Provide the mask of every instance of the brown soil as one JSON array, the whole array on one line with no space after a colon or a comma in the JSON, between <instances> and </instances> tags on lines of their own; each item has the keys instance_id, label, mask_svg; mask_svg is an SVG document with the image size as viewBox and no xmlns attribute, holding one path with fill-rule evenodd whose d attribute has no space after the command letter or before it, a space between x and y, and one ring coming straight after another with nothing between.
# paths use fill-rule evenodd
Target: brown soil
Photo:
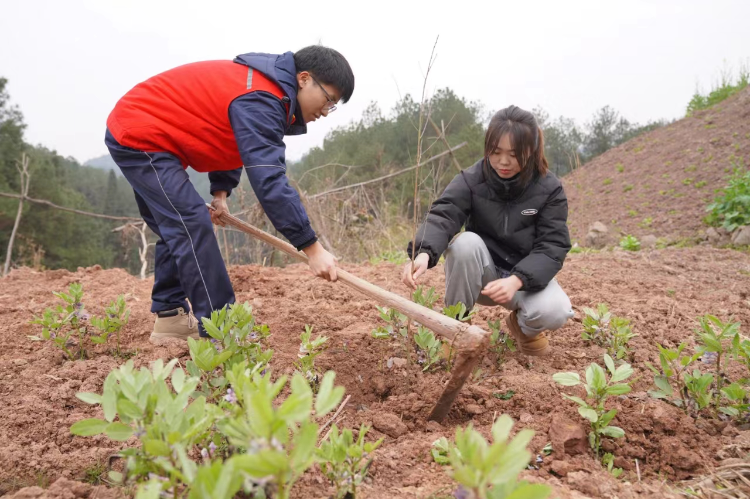
<instances>
[{"instance_id":1,"label":"brown soil","mask_svg":"<svg viewBox=\"0 0 750 499\"><path fill-rule=\"evenodd\" d=\"M724 187L733 164L750 166L750 87L721 103L664 127L638 137L606 152L564 178L564 186L569 200L571 237L581 245L585 245L585 237L592 223L599 220L609 228L613 243L617 243L623 234L632 234L639 237L652 234L668 243L698 237L707 227L702 221L706 214L705 208L714 198L716 189Z\"/></svg>"},{"instance_id":2,"label":"brown soil","mask_svg":"<svg viewBox=\"0 0 750 499\"><path fill-rule=\"evenodd\" d=\"M614 422L626 429L627 437L609 445L625 470L624 479L613 480L589 454L570 456L557 449L533 470L524 473L526 479L551 484L559 497L671 497L670 483L700 475L711 469L718 461L750 448L750 432L708 419L692 419L670 405L647 397L651 376L644 363L657 360L655 342L673 346L684 340L691 345L696 316L710 312L750 324L749 274L750 255L705 247L634 253L623 252L571 255L559 277L577 312L576 318L550 337L555 355L528 363L513 353L498 371L489 355L484 361L482 374L465 388L442 426L425 420L447 377L445 372L425 374L414 364L388 370L384 361L391 356L404 357L400 345L374 341L368 333L380 323L373 303L341 284L332 284L313 278L302 264L281 269L251 266L230 269L238 300L253 303L258 321L269 324L276 372L291 372L305 323L330 338L330 348L318 358L320 367L337 371L337 380L352 396L345 410L343 424L357 428L362 422L377 425L371 437L387 436L384 445L378 450L364 498L449 496L452 485L443 468L433 463L428 452L432 442L441 436L452 437L456 427L471 423L487 436L494 417L507 412L517 423L517 428L534 428L536 435L529 449L538 456L549 441L553 418L583 424L573 404L563 399L551 376L560 370L582 371L591 361L601 361L601 349L584 344L580 337L581 308L607 301L614 313L632 318L637 336L633 341L634 391L611 402L620 412ZM87 308L95 314L119 294L125 294L133 314L123 334L125 349L136 352L135 363L142 366L157 358L188 357L185 345L153 346L147 341L153 319L149 311L151 281L141 281L121 270L91 268L72 273L62 270L42 272L19 268L4 280L0 297L0 395L5 404L0 422L0 495L39 482L55 483L57 492L28 488L14 497L107 497L79 483L87 469L105 462L120 446L104 437L83 438L70 435L69 426L79 419L99 416L98 410L75 399L76 391L100 392L105 375L119 363L103 349L87 361L65 361L53 346L30 342L25 335L38 334L38 327L27 322L56 301L51 292L65 289L71 281L83 284ZM347 266L354 274L405 296L396 265ZM318 471L309 471L295 488L296 497L324 497L332 492ZM499 308L481 308L475 323L485 328L487 320L505 316ZM427 281L442 293L444 281L440 270L429 273ZM510 390L516 393L509 401L492 396ZM638 482L634 464L637 458L643 482Z\"/></svg>"}]
</instances>

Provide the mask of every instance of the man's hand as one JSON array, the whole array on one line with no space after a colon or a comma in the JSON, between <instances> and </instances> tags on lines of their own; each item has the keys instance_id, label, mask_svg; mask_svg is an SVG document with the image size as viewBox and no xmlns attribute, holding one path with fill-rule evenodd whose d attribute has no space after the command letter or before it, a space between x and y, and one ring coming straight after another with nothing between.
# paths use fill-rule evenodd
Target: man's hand
<instances>
[{"instance_id":1,"label":"man's hand","mask_svg":"<svg viewBox=\"0 0 750 499\"><path fill-rule=\"evenodd\" d=\"M308 256L308 264L310 269L315 276L320 277L332 282L337 280L336 266L337 262L337 258L322 247L321 243L316 241L315 243L301 250Z\"/></svg>"},{"instance_id":2,"label":"man's hand","mask_svg":"<svg viewBox=\"0 0 750 499\"><path fill-rule=\"evenodd\" d=\"M227 191L215 191L213 195L213 199L210 206L214 209L209 209L210 214L213 224L224 227L225 223L221 221L221 215L225 213L229 215L229 211L227 203Z\"/></svg>"},{"instance_id":3,"label":"man's hand","mask_svg":"<svg viewBox=\"0 0 750 499\"><path fill-rule=\"evenodd\" d=\"M522 281L517 276L513 275L507 278L499 279L489 282L482 291L482 293L490 298L495 302L499 304L507 303L511 301L515 294L523 285Z\"/></svg>"},{"instance_id":4,"label":"man's hand","mask_svg":"<svg viewBox=\"0 0 750 499\"><path fill-rule=\"evenodd\" d=\"M425 253L419 253L413 263L413 268L411 260L406 264L403 270L402 277L402 282L413 290L417 288L417 279L428 270L429 255Z\"/></svg>"}]
</instances>

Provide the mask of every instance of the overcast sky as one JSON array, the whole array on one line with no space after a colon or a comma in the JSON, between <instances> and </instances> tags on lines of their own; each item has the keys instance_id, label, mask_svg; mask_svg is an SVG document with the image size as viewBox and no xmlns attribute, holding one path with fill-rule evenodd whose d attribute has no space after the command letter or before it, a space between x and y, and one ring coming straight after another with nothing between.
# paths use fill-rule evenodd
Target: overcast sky
<instances>
[{"instance_id":1,"label":"overcast sky","mask_svg":"<svg viewBox=\"0 0 750 499\"><path fill-rule=\"evenodd\" d=\"M482 102L488 112L512 104L529 109L542 105L552 116L563 115L584 123L596 108L609 104L632 121L681 117L697 85L708 88L725 65L736 67L750 56L750 1L513 1L452 2L295 0L275 1L52 0L0 0L0 76L8 78L12 101L20 106L28 125L26 139L82 161L107 153L103 140L106 118L117 100L134 85L158 73L184 63L213 59L228 59L245 52L280 53L319 43L335 48L348 59L355 73L356 85L352 100L327 118L311 125L307 136L287 138L287 158L297 159L312 146L321 145L327 131L356 119L371 100L387 113L402 93L420 94L423 75L435 37L439 35L436 60L428 88L451 87L458 95Z\"/></svg>"}]
</instances>

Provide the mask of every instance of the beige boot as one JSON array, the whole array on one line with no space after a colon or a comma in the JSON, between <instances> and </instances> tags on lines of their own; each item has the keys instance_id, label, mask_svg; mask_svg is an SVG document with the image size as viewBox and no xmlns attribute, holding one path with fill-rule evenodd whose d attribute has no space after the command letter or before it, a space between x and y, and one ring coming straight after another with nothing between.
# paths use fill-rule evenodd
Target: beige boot
<instances>
[{"instance_id":1,"label":"beige boot","mask_svg":"<svg viewBox=\"0 0 750 499\"><path fill-rule=\"evenodd\" d=\"M513 337L516 341L519 351L524 354L530 356L545 356L551 354L551 348L548 340L543 332L533 337L529 337L523 333L518 322L516 311L512 311L506 319L506 324Z\"/></svg>"},{"instance_id":2,"label":"beige boot","mask_svg":"<svg viewBox=\"0 0 750 499\"><path fill-rule=\"evenodd\" d=\"M191 311L186 314L183 308L180 307L176 309L157 313L157 317L155 322L153 331L150 337L151 342L158 342L163 339L168 338L175 338L185 340L190 337L196 339L200 339L197 320Z\"/></svg>"}]
</instances>

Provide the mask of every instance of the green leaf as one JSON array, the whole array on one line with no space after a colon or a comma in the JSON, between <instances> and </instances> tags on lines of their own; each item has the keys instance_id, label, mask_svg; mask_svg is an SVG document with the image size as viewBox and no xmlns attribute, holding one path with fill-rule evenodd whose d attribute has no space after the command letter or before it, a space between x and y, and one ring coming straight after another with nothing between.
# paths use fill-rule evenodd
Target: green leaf
<instances>
[{"instance_id":1,"label":"green leaf","mask_svg":"<svg viewBox=\"0 0 750 499\"><path fill-rule=\"evenodd\" d=\"M102 396L98 394L90 392L80 392L76 394L77 398L88 404L102 404Z\"/></svg>"},{"instance_id":2,"label":"green leaf","mask_svg":"<svg viewBox=\"0 0 750 499\"><path fill-rule=\"evenodd\" d=\"M731 407L722 407L718 409L720 410L719 411L731 417L735 417L739 415L739 413L738 409Z\"/></svg>"},{"instance_id":3,"label":"green leaf","mask_svg":"<svg viewBox=\"0 0 750 499\"><path fill-rule=\"evenodd\" d=\"M566 386L575 386L580 384L580 377L577 373L569 372L565 372L563 373L557 373L552 376L553 380L559 384Z\"/></svg>"},{"instance_id":4,"label":"green leaf","mask_svg":"<svg viewBox=\"0 0 750 499\"><path fill-rule=\"evenodd\" d=\"M176 393L180 393L184 387L185 377L185 372L180 368L178 368L173 371L172 376L172 385Z\"/></svg>"},{"instance_id":5,"label":"green leaf","mask_svg":"<svg viewBox=\"0 0 750 499\"><path fill-rule=\"evenodd\" d=\"M115 422L108 424L104 431L105 433L110 439L118 441L124 441L128 439L132 436L133 431L131 427L122 423L118 422Z\"/></svg>"},{"instance_id":6,"label":"green leaf","mask_svg":"<svg viewBox=\"0 0 750 499\"><path fill-rule=\"evenodd\" d=\"M301 473L309 466L312 455L316 445L318 426L317 424L307 422L303 423L299 431L294 438L294 445L290 457L290 464L292 468Z\"/></svg>"},{"instance_id":7,"label":"green leaf","mask_svg":"<svg viewBox=\"0 0 750 499\"><path fill-rule=\"evenodd\" d=\"M607 368L610 372L613 376L615 372L615 365L613 360L610 355L609 355L605 353L604 356L604 361Z\"/></svg>"},{"instance_id":8,"label":"green leaf","mask_svg":"<svg viewBox=\"0 0 750 499\"><path fill-rule=\"evenodd\" d=\"M171 455L171 450L168 444L161 440L155 439L148 439L143 442L143 447L145 451L149 454L153 456L165 456L167 457Z\"/></svg>"},{"instance_id":9,"label":"green leaf","mask_svg":"<svg viewBox=\"0 0 750 499\"><path fill-rule=\"evenodd\" d=\"M553 492L549 486L541 484L533 484L523 483L518 485L514 491L510 495L504 496L507 499L545 499Z\"/></svg>"},{"instance_id":10,"label":"green leaf","mask_svg":"<svg viewBox=\"0 0 750 499\"><path fill-rule=\"evenodd\" d=\"M230 459L236 467L254 478L263 478L272 475L278 475L288 468L287 456L281 452L270 450L264 450L254 454L243 454L235 455Z\"/></svg>"},{"instance_id":11,"label":"green leaf","mask_svg":"<svg viewBox=\"0 0 750 499\"><path fill-rule=\"evenodd\" d=\"M579 397L575 396L571 396L564 394L562 394L563 397L572 401L573 401L581 406L585 407L589 406L588 405L584 400Z\"/></svg>"},{"instance_id":12,"label":"green leaf","mask_svg":"<svg viewBox=\"0 0 750 499\"><path fill-rule=\"evenodd\" d=\"M608 436L614 438L621 438L625 436L624 430L618 427L614 426L607 426L598 431L603 435Z\"/></svg>"},{"instance_id":13,"label":"green leaf","mask_svg":"<svg viewBox=\"0 0 750 499\"><path fill-rule=\"evenodd\" d=\"M117 410L120 415L133 420L138 420L142 418L143 414L140 408L134 403L126 399L119 399L117 402Z\"/></svg>"},{"instance_id":14,"label":"green leaf","mask_svg":"<svg viewBox=\"0 0 750 499\"><path fill-rule=\"evenodd\" d=\"M656 386L660 389L660 391L668 395L673 395L673 390L671 386L667 377L659 375L654 377L654 381Z\"/></svg>"},{"instance_id":15,"label":"green leaf","mask_svg":"<svg viewBox=\"0 0 750 499\"><path fill-rule=\"evenodd\" d=\"M332 410L339 404L343 397L345 390L343 387L334 387L335 372L329 371L324 374L315 403L316 417L321 417L328 413Z\"/></svg>"},{"instance_id":16,"label":"green leaf","mask_svg":"<svg viewBox=\"0 0 750 499\"><path fill-rule=\"evenodd\" d=\"M598 416L595 410L587 407L579 407L578 410L579 414L586 419L587 419L593 423L596 423L598 420Z\"/></svg>"},{"instance_id":17,"label":"green leaf","mask_svg":"<svg viewBox=\"0 0 750 499\"><path fill-rule=\"evenodd\" d=\"M594 388L598 391L604 389L607 383L606 378L606 374L601 366L597 364L593 363L586 369L586 379L588 385Z\"/></svg>"},{"instance_id":18,"label":"green leaf","mask_svg":"<svg viewBox=\"0 0 750 499\"><path fill-rule=\"evenodd\" d=\"M628 393L631 391L631 387L626 384L616 384L610 386L606 388L606 393L610 395L620 395Z\"/></svg>"},{"instance_id":19,"label":"green leaf","mask_svg":"<svg viewBox=\"0 0 750 499\"><path fill-rule=\"evenodd\" d=\"M624 380L630 377L634 372L630 364L624 363L617 368L611 378L610 383L616 383L620 381Z\"/></svg>"},{"instance_id":20,"label":"green leaf","mask_svg":"<svg viewBox=\"0 0 750 499\"><path fill-rule=\"evenodd\" d=\"M108 422L95 418L81 420L75 423L71 426L70 431L72 434L80 436L94 436L102 433L108 425Z\"/></svg>"}]
</instances>

